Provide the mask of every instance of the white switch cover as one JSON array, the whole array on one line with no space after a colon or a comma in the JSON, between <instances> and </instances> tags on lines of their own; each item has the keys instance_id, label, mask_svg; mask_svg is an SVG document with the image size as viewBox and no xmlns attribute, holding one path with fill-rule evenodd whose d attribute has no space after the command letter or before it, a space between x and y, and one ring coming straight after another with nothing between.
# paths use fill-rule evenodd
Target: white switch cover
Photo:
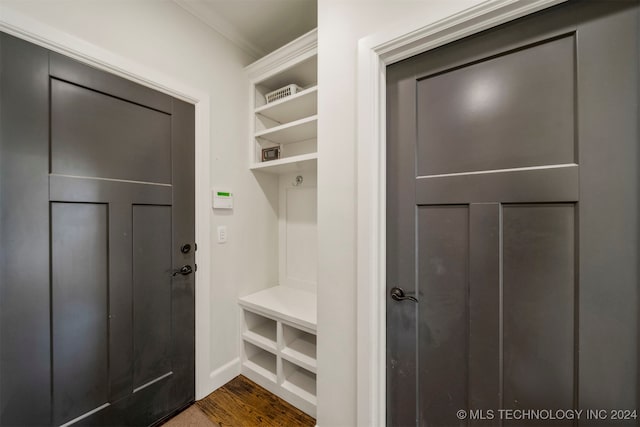
<instances>
[{"instance_id":1,"label":"white switch cover","mask_svg":"<svg viewBox=\"0 0 640 427\"><path fill-rule=\"evenodd\" d=\"M218 243L226 243L227 241L227 227L225 226L218 226L217 229L217 237Z\"/></svg>"}]
</instances>

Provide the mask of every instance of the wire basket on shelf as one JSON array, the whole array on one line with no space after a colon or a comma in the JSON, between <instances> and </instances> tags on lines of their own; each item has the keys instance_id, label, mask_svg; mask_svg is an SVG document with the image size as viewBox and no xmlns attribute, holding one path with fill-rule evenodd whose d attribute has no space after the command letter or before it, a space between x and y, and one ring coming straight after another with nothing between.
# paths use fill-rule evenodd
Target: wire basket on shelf
<instances>
[{"instance_id":1,"label":"wire basket on shelf","mask_svg":"<svg viewBox=\"0 0 640 427\"><path fill-rule=\"evenodd\" d=\"M265 94L267 104L293 95L303 90L301 87L295 84L290 84L269 93Z\"/></svg>"}]
</instances>

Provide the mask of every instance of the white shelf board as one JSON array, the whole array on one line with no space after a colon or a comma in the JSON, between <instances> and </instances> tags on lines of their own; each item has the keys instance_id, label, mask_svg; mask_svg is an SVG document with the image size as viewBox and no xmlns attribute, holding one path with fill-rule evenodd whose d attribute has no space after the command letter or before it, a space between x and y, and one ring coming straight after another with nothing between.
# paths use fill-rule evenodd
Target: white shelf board
<instances>
[{"instance_id":1,"label":"white shelf board","mask_svg":"<svg viewBox=\"0 0 640 427\"><path fill-rule=\"evenodd\" d=\"M280 123L286 123L298 120L307 117L317 115L317 86L314 86L289 97L277 101L260 107L255 109L255 114L258 114Z\"/></svg>"},{"instance_id":2,"label":"white shelf board","mask_svg":"<svg viewBox=\"0 0 640 427\"><path fill-rule=\"evenodd\" d=\"M287 322L311 333L315 334L317 322L317 299L316 294L284 286L276 286L239 298L239 304L251 311L279 320Z\"/></svg>"},{"instance_id":3,"label":"white shelf board","mask_svg":"<svg viewBox=\"0 0 640 427\"><path fill-rule=\"evenodd\" d=\"M313 374L306 372L302 369L297 369L287 376L282 385L284 388L299 396L310 403L316 406L316 382L315 377Z\"/></svg>"},{"instance_id":4,"label":"white shelf board","mask_svg":"<svg viewBox=\"0 0 640 427\"><path fill-rule=\"evenodd\" d=\"M287 360L308 370L314 373L317 371L316 352L316 344L301 337L295 340L284 347L281 352L282 356Z\"/></svg>"},{"instance_id":5,"label":"white shelf board","mask_svg":"<svg viewBox=\"0 0 640 427\"><path fill-rule=\"evenodd\" d=\"M280 159L257 163L252 164L250 167L251 170L267 172L267 173L282 174L303 171L317 170L317 160L318 156L316 152L306 154L288 157Z\"/></svg>"},{"instance_id":6,"label":"white shelf board","mask_svg":"<svg viewBox=\"0 0 640 427\"><path fill-rule=\"evenodd\" d=\"M264 130L255 133L255 138L261 139L278 144L286 144L304 141L318 137L317 136L317 115L303 118L289 123Z\"/></svg>"},{"instance_id":7,"label":"white shelf board","mask_svg":"<svg viewBox=\"0 0 640 427\"><path fill-rule=\"evenodd\" d=\"M255 345L273 353L277 352L275 323L272 324L265 322L251 329L247 330L243 333L243 338Z\"/></svg>"}]
</instances>

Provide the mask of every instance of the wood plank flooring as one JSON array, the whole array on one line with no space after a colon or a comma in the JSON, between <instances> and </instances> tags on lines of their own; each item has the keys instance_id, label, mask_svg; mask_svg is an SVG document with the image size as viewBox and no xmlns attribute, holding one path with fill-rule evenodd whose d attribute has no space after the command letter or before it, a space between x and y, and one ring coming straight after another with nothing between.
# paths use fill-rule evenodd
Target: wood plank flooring
<instances>
[{"instance_id":1,"label":"wood plank flooring","mask_svg":"<svg viewBox=\"0 0 640 427\"><path fill-rule=\"evenodd\" d=\"M222 427L289 426L311 427L315 426L315 419L308 415L241 375L198 402L196 404L207 416L211 420Z\"/></svg>"}]
</instances>

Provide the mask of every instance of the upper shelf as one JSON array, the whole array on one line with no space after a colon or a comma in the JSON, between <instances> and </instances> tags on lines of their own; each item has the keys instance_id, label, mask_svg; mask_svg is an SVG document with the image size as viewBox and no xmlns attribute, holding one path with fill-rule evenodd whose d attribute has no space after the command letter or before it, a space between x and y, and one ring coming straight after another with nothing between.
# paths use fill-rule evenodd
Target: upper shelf
<instances>
[{"instance_id":1,"label":"upper shelf","mask_svg":"<svg viewBox=\"0 0 640 427\"><path fill-rule=\"evenodd\" d=\"M257 61L246 68L250 81L265 90L275 90L288 84L294 83L302 87L308 87L317 84L317 44L315 38L315 34L309 33L306 35L302 36L304 46L294 46L295 41L287 48L277 53L277 58L270 55Z\"/></svg>"},{"instance_id":2,"label":"upper shelf","mask_svg":"<svg viewBox=\"0 0 640 427\"><path fill-rule=\"evenodd\" d=\"M244 307L273 318L284 321L305 329L315 334L317 321L317 299L315 294L289 287L283 286L275 286L253 294L248 295L239 299L239 304Z\"/></svg>"},{"instance_id":3,"label":"upper shelf","mask_svg":"<svg viewBox=\"0 0 640 427\"><path fill-rule=\"evenodd\" d=\"M311 139L317 137L317 115L297 120L289 123L264 130L255 133L255 137L269 141L278 144L285 144L298 142Z\"/></svg>"},{"instance_id":4,"label":"upper shelf","mask_svg":"<svg viewBox=\"0 0 640 427\"><path fill-rule=\"evenodd\" d=\"M285 123L290 122L317 114L317 86L313 86L291 96L269 104L256 108L255 113L266 117L279 123Z\"/></svg>"}]
</instances>

